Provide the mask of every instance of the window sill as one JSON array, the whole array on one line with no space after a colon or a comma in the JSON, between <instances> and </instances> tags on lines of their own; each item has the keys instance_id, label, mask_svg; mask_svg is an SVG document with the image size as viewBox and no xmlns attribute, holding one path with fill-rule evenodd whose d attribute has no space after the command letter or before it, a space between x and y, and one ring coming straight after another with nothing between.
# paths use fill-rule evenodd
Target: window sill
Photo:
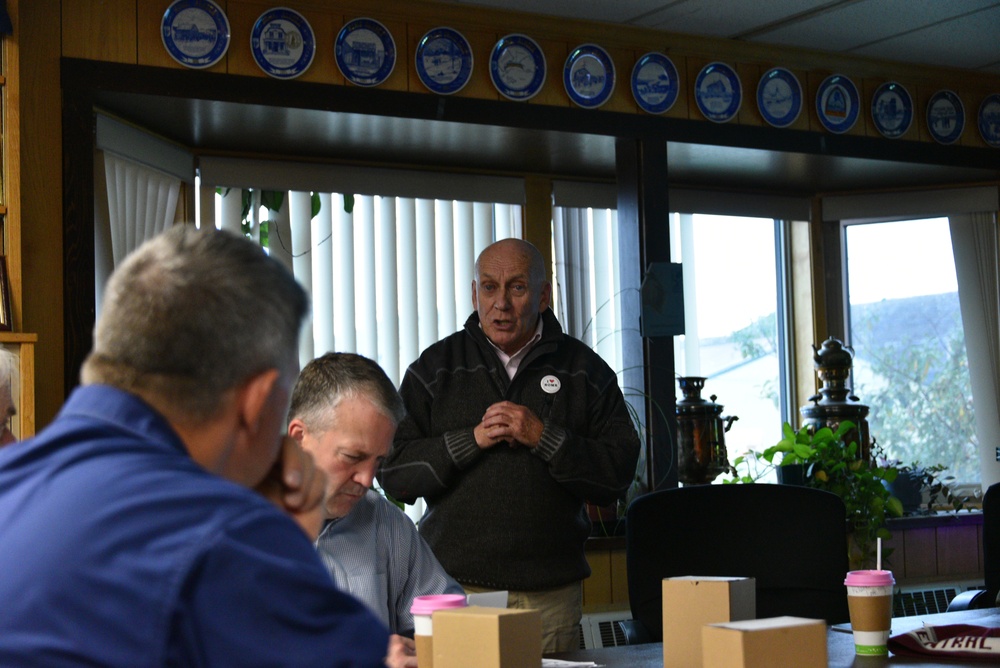
<instances>
[{"instance_id":1,"label":"window sill","mask_svg":"<svg viewBox=\"0 0 1000 668\"><path fill-rule=\"evenodd\" d=\"M899 518L888 518L886 527L891 531L898 529L929 528L944 527L978 526L983 524L983 514L981 510L974 510L968 511L964 510L959 512L940 511L932 514L907 516Z\"/></svg>"}]
</instances>

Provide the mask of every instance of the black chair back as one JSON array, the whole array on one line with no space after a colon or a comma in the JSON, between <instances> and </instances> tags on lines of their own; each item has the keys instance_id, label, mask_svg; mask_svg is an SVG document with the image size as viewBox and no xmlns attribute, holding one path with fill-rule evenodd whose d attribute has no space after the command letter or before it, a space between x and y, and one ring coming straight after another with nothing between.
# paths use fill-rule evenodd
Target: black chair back
<instances>
[{"instance_id":1,"label":"black chair back","mask_svg":"<svg viewBox=\"0 0 1000 668\"><path fill-rule=\"evenodd\" d=\"M984 582L986 591L984 604L988 607L998 604L997 598L1000 593L1000 482L989 486L983 498L983 546Z\"/></svg>"},{"instance_id":2,"label":"black chair back","mask_svg":"<svg viewBox=\"0 0 1000 668\"><path fill-rule=\"evenodd\" d=\"M652 640L662 640L662 579L673 576L739 576L756 578L756 609L758 619L784 615L823 619L832 624L849 621L844 577L848 569L846 509L842 500L832 493L803 486L760 484L701 485L652 492L634 500L627 510L627 569L630 604L633 618L642 624Z\"/></svg>"}]
</instances>

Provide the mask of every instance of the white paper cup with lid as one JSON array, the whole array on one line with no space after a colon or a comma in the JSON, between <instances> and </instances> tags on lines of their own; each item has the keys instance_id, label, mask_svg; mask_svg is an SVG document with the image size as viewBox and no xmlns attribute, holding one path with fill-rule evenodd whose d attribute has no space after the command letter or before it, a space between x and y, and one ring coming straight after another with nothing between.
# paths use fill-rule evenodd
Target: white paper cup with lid
<instances>
[{"instance_id":1,"label":"white paper cup with lid","mask_svg":"<svg viewBox=\"0 0 1000 668\"><path fill-rule=\"evenodd\" d=\"M439 595L428 595L415 597L410 610L414 620L414 638L419 668L433 668L433 633L432 614L435 610L467 607L467 597L459 594L441 594Z\"/></svg>"},{"instance_id":2,"label":"white paper cup with lid","mask_svg":"<svg viewBox=\"0 0 1000 668\"><path fill-rule=\"evenodd\" d=\"M891 572L883 570L861 570L847 573L846 582L851 625L854 638L856 655L888 655L887 642L891 631L892 601L895 581Z\"/></svg>"}]
</instances>

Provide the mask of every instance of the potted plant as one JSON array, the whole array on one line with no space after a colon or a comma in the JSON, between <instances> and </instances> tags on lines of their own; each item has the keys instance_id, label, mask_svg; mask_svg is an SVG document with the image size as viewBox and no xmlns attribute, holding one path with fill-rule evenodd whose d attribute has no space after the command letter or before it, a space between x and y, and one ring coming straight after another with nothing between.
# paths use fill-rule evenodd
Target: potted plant
<instances>
[{"instance_id":1,"label":"potted plant","mask_svg":"<svg viewBox=\"0 0 1000 668\"><path fill-rule=\"evenodd\" d=\"M895 480L888 486L893 495L900 499L905 514L929 514L943 506L955 511L963 510L967 498L954 495L949 484L955 481L953 476L941 477L941 473L947 469L942 465L922 466L919 461L907 465L897 461L889 463L897 468L898 474Z\"/></svg>"},{"instance_id":2,"label":"potted plant","mask_svg":"<svg viewBox=\"0 0 1000 668\"><path fill-rule=\"evenodd\" d=\"M902 503L888 490L887 483L892 483L898 475L898 469L890 464L882 465L877 462L868 462L860 458L856 442L845 443L845 437L856 425L844 419L835 430L826 427L813 431L805 426L796 433L788 423L783 424L783 437L779 442L765 450L760 456L769 463L781 467L798 466L802 468L804 485L836 493L845 503L851 536L850 557L851 568L873 568L877 540L892 538L886 526L886 517L898 517L903 515ZM780 453L781 457L777 464L773 459Z\"/></svg>"}]
</instances>

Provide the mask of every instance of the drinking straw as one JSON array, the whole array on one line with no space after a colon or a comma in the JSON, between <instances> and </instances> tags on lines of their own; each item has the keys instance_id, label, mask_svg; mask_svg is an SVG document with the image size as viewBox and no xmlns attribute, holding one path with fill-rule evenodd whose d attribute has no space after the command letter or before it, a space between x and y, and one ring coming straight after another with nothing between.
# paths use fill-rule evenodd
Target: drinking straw
<instances>
[{"instance_id":1,"label":"drinking straw","mask_svg":"<svg viewBox=\"0 0 1000 668\"><path fill-rule=\"evenodd\" d=\"M882 546L882 540L879 536L877 539L877 553L876 566L876 570L882 570L881 564Z\"/></svg>"}]
</instances>

